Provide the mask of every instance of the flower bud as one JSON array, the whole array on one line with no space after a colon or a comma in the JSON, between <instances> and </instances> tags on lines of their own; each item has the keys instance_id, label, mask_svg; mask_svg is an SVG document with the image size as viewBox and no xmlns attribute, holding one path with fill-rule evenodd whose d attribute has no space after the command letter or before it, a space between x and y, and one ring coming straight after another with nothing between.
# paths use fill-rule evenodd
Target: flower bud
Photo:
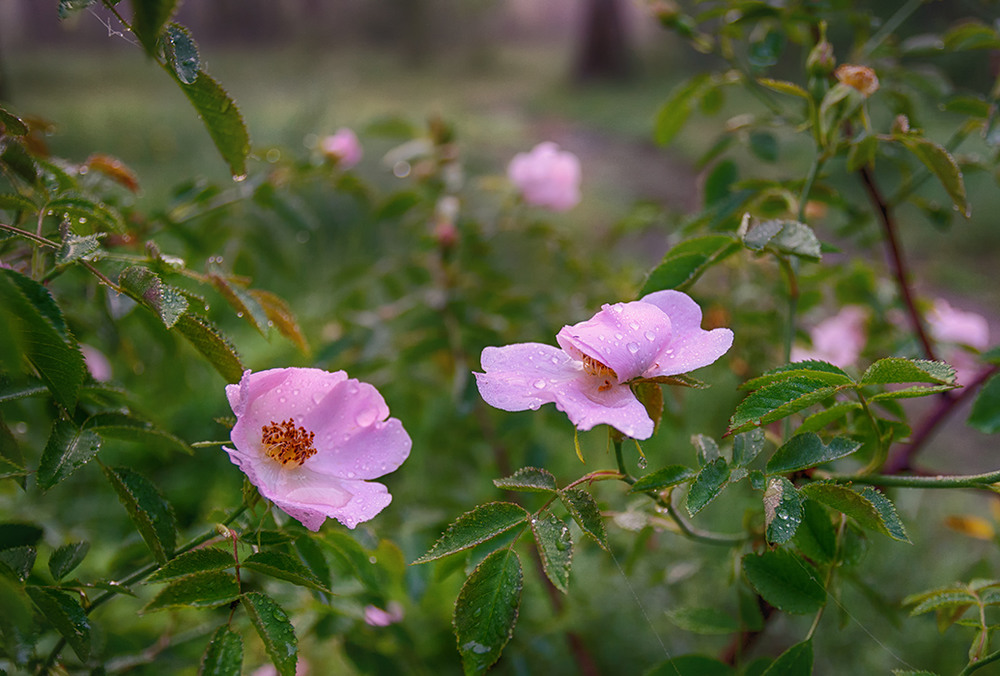
<instances>
[{"instance_id":1,"label":"flower bud","mask_svg":"<svg viewBox=\"0 0 1000 676\"><path fill-rule=\"evenodd\" d=\"M860 92L863 96L867 97L876 92L879 88L879 81L874 70L870 67L851 64L843 64L834 70L834 75L837 80L854 89Z\"/></svg>"},{"instance_id":2,"label":"flower bud","mask_svg":"<svg viewBox=\"0 0 1000 676\"><path fill-rule=\"evenodd\" d=\"M910 124L907 116L903 114L900 114L895 117L891 129L892 134L897 134L904 135L910 133Z\"/></svg>"},{"instance_id":3,"label":"flower bud","mask_svg":"<svg viewBox=\"0 0 1000 676\"><path fill-rule=\"evenodd\" d=\"M833 72L836 62L832 44L823 39L812 48L807 58L806 65L806 69L809 74L815 76L826 76Z\"/></svg>"}]
</instances>

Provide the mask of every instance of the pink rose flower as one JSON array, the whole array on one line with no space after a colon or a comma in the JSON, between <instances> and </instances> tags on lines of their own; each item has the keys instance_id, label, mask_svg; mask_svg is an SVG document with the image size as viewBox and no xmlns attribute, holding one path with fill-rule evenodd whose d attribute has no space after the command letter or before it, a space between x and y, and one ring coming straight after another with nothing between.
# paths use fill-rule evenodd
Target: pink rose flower
<instances>
[{"instance_id":1,"label":"pink rose flower","mask_svg":"<svg viewBox=\"0 0 1000 676\"><path fill-rule=\"evenodd\" d=\"M398 419L390 418L384 399L372 385L348 378L344 371L331 372L310 368L279 368L254 373L246 370L240 383L226 386L227 398L238 420L230 433L235 448L223 448L266 499L311 530L317 531L327 518L335 518L349 528L374 517L392 501L385 485L368 481L395 470L408 457L412 442Z\"/></svg>"},{"instance_id":2,"label":"pink rose flower","mask_svg":"<svg viewBox=\"0 0 1000 676\"><path fill-rule=\"evenodd\" d=\"M525 202L537 206L548 208L555 211L566 211L575 206L580 200L579 188L581 171L578 158L570 152L560 151L558 145L550 141L536 145L529 153L518 153L511 161L508 167L508 177L520 192Z\"/></svg>"},{"instance_id":3,"label":"pink rose flower","mask_svg":"<svg viewBox=\"0 0 1000 676\"><path fill-rule=\"evenodd\" d=\"M100 382L107 382L111 380L112 376L112 368L110 362L102 352L90 345L81 343L79 347L85 361L86 368L95 381Z\"/></svg>"},{"instance_id":4,"label":"pink rose flower","mask_svg":"<svg viewBox=\"0 0 1000 676\"><path fill-rule=\"evenodd\" d=\"M339 128L337 132L322 139L320 147L324 155L336 163L341 169L348 169L354 166L361 160L363 153L359 140L353 131L347 128Z\"/></svg>"},{"instance_id":5,"label":"pink rose flower","mask_svg":"<svg viewBox=\"0 0 1000 676\"><path fill-rule=\"evenodd\" d=\"M534 410L551 401L566 414L578 429L585 431L599 424L607 424L636 439L647 439L653 434L654 423L628 385L632 380L681 374L711 364L728 351L733 341L733 332L725 327L706 331L701 328L702 312L696 302L680 291L665 290L648 295L639 301L606 305L590 320L562 328L556 336L559 348L537 342L484 348L480 359L485 373L475 373L481 397L490 405L506 411Z\"/></svg>"},{"instance_id":6,"label":"pink rose flower","mask_svg":"<svg viewBox=\"0 0 1000 676\"><path fill-rule=\"evenodd\" d=\"M969 346L981 351L989 348L989 326L987 320L977 313L962 311L951 307L945 299L937 299L932 308L925 316L932 337L938 342L964 345Z\"/></svg>"},{"instance_id":7,"label":"pink rose flower","mask_svg":"<svg viewBox=\"0 0 1000 676\"><path fill-rule=\"evenodd\" d=\"M867 314L863 308L856 306L845 306L839 313L822 321L810 330L812 349L796 346L792 348L791 361L821 360L842 368L850 366L856 363L867 340L865 329Z\"/></svg>"},{"instance_id":8,"label":"pink rose flower","mask_svg":"<svg viewBox=\"0 0 1000 676\"><path fill-rule=\"evenodd\" d=\"M370 604L365 607L363 613L365 622L369 625L375 627L385 627L403 620L404 611L402 605L395 601L388 603L387 609L382 609Z\"/></svg>"}]
</instances>

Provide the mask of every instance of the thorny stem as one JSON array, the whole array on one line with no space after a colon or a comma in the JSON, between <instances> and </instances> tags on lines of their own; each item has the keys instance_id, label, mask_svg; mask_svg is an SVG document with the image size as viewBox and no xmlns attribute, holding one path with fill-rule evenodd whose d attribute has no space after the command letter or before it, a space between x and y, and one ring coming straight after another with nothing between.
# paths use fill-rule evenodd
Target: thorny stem
<instances>
[{"instance_id":1,"label":"thorny stem","mask_svg":"<svg viewBox=\"0 0 1000 676\"><path fill-rule=\"evenodd\" d=\"M917 309L909 283L909 274L897 235L896 222L888 204L878 187L869 167L865 166L859 170L862 182L878 214L886 244L888 248L892 270L914 332L918 339L927 358L931 360L936 360L933 348L925 330L921 316Z\"/></svg>"},{"instance_id":2,"label":"thorny stem","mask_svg":"<svg viewBox=\"0 0 1000 676\"><path fill-rule=\"evenodd\" d=\"M131 585L141 581L161 568L163 564L156 561L142 568L113 585L126 589ZM174 552L175 557L185 553L219 536L217 526L195 538ZM65 645L67 640L61 638L54 647L39 670L39 676L44 676L49 673L59 654ZM97 608L119 594L118 590L108 590L98 597L84 609L85 614L89 615ZM246 504L242 504L221 524L227 527L243 514L247 508Z\"/></svg>"},{"instance_id":3,"label":"thorny stem","mask_svg":"<svg viewBox=\"0 0 1000 676\"><path fill-rule=\"evenodd\" d=\"M42 236L20 228L16 226L3 223L0 223L0 230L5 230L23 237L43 246L49 247L55 249L59 248L60 245Z\"/></svg>"},{"instance_id":4,"label":"thorny stem","mask_svg":"<svg viewBox=\"0 0 1000 676\"><path fill-rule=\"evenodd\" d=\"M909 443L888 459L883 468L883 474L892 475L912 469L912 460L932 436L939 425L965 401L976 394L979 389L987 380L1000 371L1000 366L993 366L983 370L973 381L962 389L960 393L941 398L935 410L925 417L920 427L911 435Z\"/></svg>"}]
</instances>

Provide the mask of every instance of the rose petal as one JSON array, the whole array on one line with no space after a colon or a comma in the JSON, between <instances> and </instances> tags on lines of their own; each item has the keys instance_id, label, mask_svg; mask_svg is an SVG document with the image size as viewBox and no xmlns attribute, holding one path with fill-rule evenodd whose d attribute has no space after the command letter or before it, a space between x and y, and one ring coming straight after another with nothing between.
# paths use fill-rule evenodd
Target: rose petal
<instances>
[{"instance_id":1,"label":"rose petal","mask_svg":"<svg viewBox=\"0 0 1000 676\"><path fill-rule=\"evenodd\" d=\"M720 328L707 331L701 328L702 313L698 304L685 293L673 290L665 290L647 295L640 301L657 306L670 317L673 328L673 337L667 346L655 359L653 363L643 375L647 377L666 376L689 372L715 362L730 349L733 341L733 334L730 329Z\"/></svg>"},{"instance_id":2,"label":"rose petal","mask_svg":"<svg viewBox=\"0 0 1000 676\"><path fill-rule=\"evenodd\" d=\"M621 383L643 375L653 364L660 353L670 345L674 331L672 319L657 306L640 301L604 306L592 319L570 326L563 327L557 335L557 342L567 352L577 358L592 357L613 370Z\"/></svg>"},{"instance_id":3,"label":"rose petal","mask_svg":"<svg viewBox=\"0 0 1000 676\"><path fill-rule=\"evenodd\" d=\"M487 403L499 409L509 411L536 410L543 404L555 402L555 394L552 389L553 385L565 383L583 375L581 365L562 350L553 346L537 343L519 343L500 348L488 347L482 351L481 362L485 373L475 373L480 394Z\"/></svg>"},{"instance_id":4,"label":"rose petal","mask_svg":"<svg viewBox=\"0 0 1000 676\"><path fill-rule=\"evenodd\" d=\"M643 405L635 396L628 385L611 384L607 386L604 379L586 375L557 387L554 394L557 407L564 412L579 430L586 431L599 424L608 424L630 437L641 440L649 438L654 430L654 424Z\"/></svg>"}]
</instances>

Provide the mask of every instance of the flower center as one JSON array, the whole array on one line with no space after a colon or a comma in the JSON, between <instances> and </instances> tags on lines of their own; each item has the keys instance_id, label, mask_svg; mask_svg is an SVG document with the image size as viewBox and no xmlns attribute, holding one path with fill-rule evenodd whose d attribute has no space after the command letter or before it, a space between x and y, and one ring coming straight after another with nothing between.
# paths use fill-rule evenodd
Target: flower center
<instances>
[{"instance_id":1,"label":"flower center","mask_svg":"<svg viewBox=\"0 0 1000 676\"><path fill-rule=\"evenodd\" d=\"M603 384L599 386L598 390L603 392L612 388L613 386L611 379L617 380L617 375L614 370L594 358L584 354L581 359L583 366L585 372L591 375L603 378L604 380Z\"/></svg>"},{"instance_id":2,"label":"flower center","mask_svg":"<svg viewBox=\"0 0 1000 676\"><path fill-rule=\"evenodd\" d=\"M300 426L296 426L291 418L280 423L272 422L262 427L262 442L265 447L267 456L280 463L284 466L294 463L299 467L309 458L318 453L313 444L315 434Z\"/></svg>"}]
</instances>

